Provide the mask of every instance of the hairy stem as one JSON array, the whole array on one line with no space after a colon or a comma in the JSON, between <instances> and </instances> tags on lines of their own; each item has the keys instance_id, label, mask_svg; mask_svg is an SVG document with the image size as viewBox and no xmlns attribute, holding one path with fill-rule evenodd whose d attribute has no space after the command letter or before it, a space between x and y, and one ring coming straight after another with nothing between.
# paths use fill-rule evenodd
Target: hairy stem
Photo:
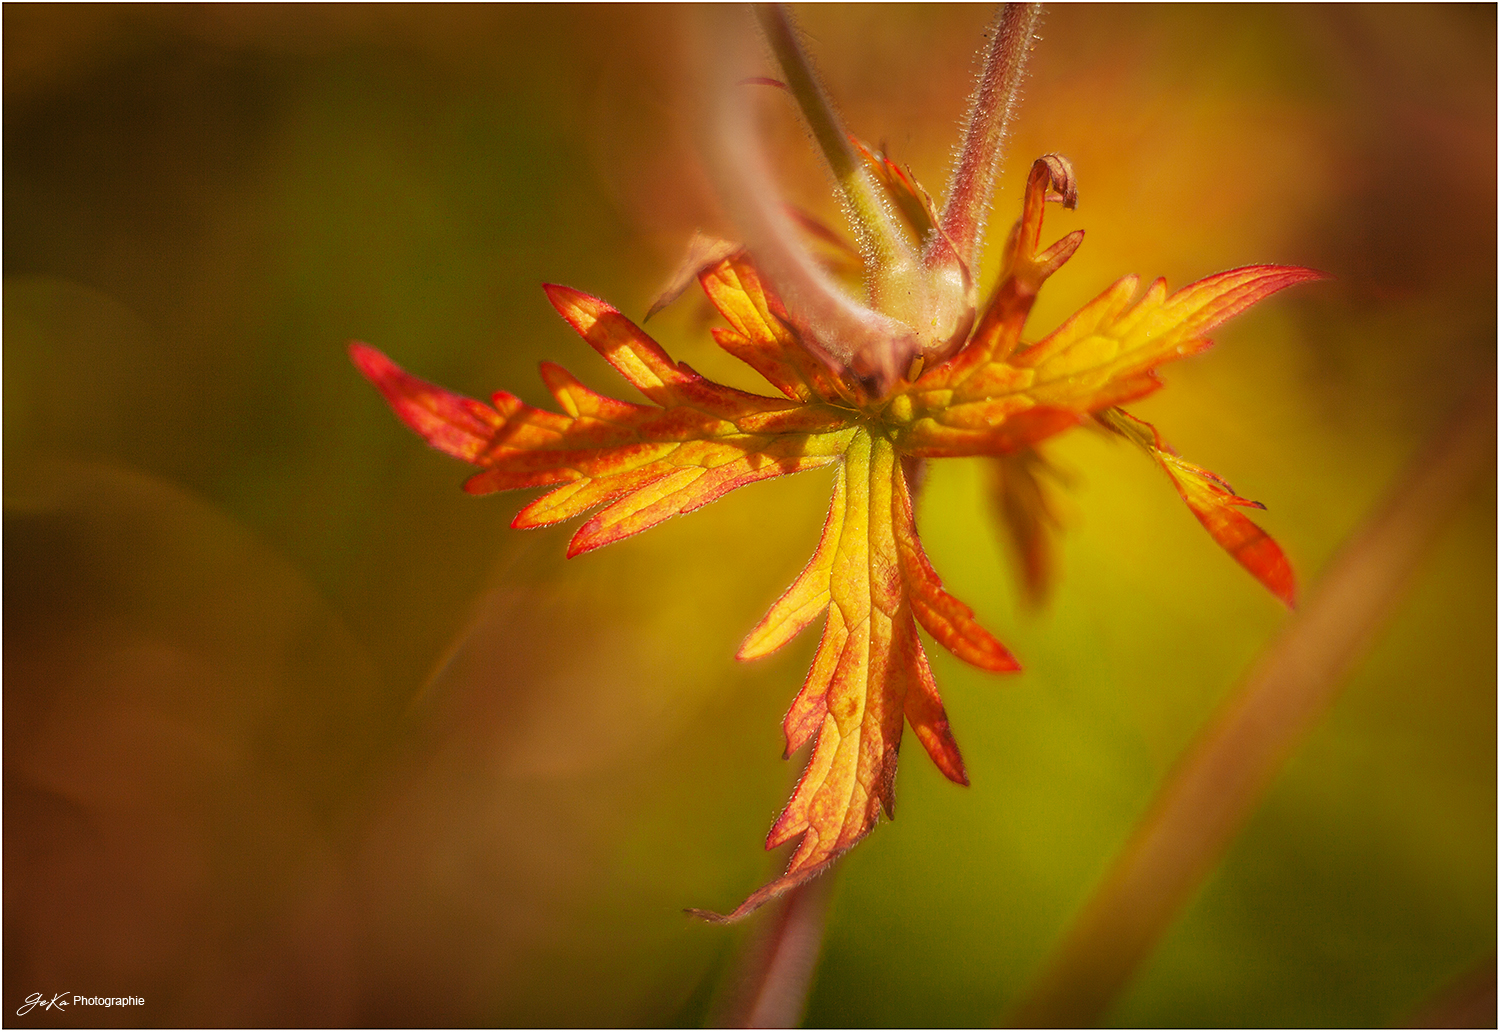
<instances>
[{"instance_id":1,"label":"hairy stem","mask_svg":"<svg viewBox=\"0 0 1500 1032\"><path fill-rule=\"evenodd\" d=\"M984 66L966 118L962 149L951 176L940 220L943 233L927 243L925 259L929 266L940 263L951 245L960 261L972 270L976 263L994 183L1003 155L1003 147L1017 104L1024 66L1039 20L1040 3L1007 3L991 25Z\"/></svg>"},{"instance_id":2,"label":"hairy stem","mask_svg":"<svg viewBox=\"0 0 1500 1032\"><path fill-rule=\"evenodd\" d=\"M1012 1027L1084 1027L1098 1023L1260 800L1278 770L1336 697L1345 675L1372 642L1414 576L1427 549L1483 469L1494 469L1495 396L1492 384L1412 464L1382 504L1344 546L1322 577L1309 603L1292 620L1184 756L1031 989L1007 1018Z\"/></svg>"},{"instance_id":3,"label":"hairy stem","mask_svg":"<svg viewBox=\"0 0 1500 1032\"><path fill-rule=\"evenodd\" d=\"M818 80L784 4L756 4L756 14L796 102L842 192L861 253L866 256L867 271L877 281L886 270L914 264L914 254L879 185L849 141L848 133Z\"/></svg>"}]
</instances>

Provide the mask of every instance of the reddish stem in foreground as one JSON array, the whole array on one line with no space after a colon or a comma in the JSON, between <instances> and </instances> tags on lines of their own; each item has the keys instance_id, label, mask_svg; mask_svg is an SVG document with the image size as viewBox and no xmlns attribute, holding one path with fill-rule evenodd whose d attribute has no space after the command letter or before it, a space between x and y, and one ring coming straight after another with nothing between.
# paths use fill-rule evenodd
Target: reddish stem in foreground
<instances>
[{"instance_id":1,"label":"reddish stem in foreground","mask_svg":"<svg viewBox=\"0 0 1500 1032\"><path fill-rule=\"evenodd\" d=\"M727 1001L712 1026L726 1028L790 1028L800 1025L821 947L834 876L833 871L795 888L773 906L738 958L734 984L729 989Z\"/></svg>"},{"instance_id":2,"label":"reddish stem in foreground","mask_svg":"<svg viewBox=\"0 0 1500 1032\"><path fill-rule=\"evenodd\" d=\"M1347 542L1325 572L1311 598L1187 752L1032 987L1007 1018L1011 1027L1086 1027L1101 1020L1258 803L1280 767L1337 696L1345 675L1370 645L1409 584L1427 550L1482 471L1494 468L1495 400L1493 384L1417 457L1379 508Z\"/></svg>"}]
</instances>

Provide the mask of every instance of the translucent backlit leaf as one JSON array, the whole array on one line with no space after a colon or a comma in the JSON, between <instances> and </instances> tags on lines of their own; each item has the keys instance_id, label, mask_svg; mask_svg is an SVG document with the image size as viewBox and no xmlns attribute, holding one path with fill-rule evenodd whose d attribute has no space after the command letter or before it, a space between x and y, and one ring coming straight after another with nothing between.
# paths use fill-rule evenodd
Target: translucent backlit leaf
<instances>
[{"instance_id":1,"label":"translucent backlit leaf","mask_svg":"<svg viewBox=\"0 0 1500 1032\"><path fill-rule=\"evenodd\" d=\"M814 560L751 636L757 655L778 646L825 608L828 614L812 670L784 720L788 756L810 740L816 744L792 798L767 837L768 849L800 839L784 875L757 891L728 916L694 911L711 920L734 920L822 872L873 828L882 808L893 817L896 763L905 722L909 724L939 769L953 781L967 786L967 775L916 629L919 622L956 655L989 671L1018 670L1008 651L975 621L971 610L943 590L917 539L912 503L902 460L888 440L859 431L845 455L833 506Z\"/></svg>"},{"instance_id":2,"label":"translucent backlit leaf","mask_svg":"<svg viewBox=\"0 0 1500 1032\"><path fill-rule=\"evenodd\" d=\"M1167 474L1192 512L1220 546L1288 607L1296 606L1295 578L1289 562L1282 550L1265 531L1239 511L1240 507L1264 509L1263 504L1239 497L1228 484L1215 474L1182 459L1165 443L1153 425L1140 420L1120 408L1102 410L1096 417L1106 427L1135 444L1153 457Z\"/></svg>"},{"instance_id":3,"label":"translucent backlit leaf","mask_svg":"<svg viewBox=\"0 0 1500 1032\"><path fill-rule=\"evenodd\" d=\"M1056 537L1061 527L1050 481L1061 476L1038 449L1027 447L1011 453L995 456L989 460L987 489L994 512L1016 562L1020 585L1027 604L1036 610L1045 604L1052 588L1056 572Z\"/></svg>"},{"instance_id":4,"label":"translucent backlit leaf","mask_svg":"<svg viewBox=\"0 0 1500 1032\"><path fill-rule=\"evenodd\" d=\"M502 391L487 405L420 381L366 345L351 345L351 356L400 418L436 448L481 468L464 486L470 493L545 487L514 519L514 527L539 527L587 516L569 545L570 556L622 539L753 482L812 468L836 467L833 498L813 559L744 640L737 658L751 660L778 649L822 616L824 627L809 671L783 722L787 756L811 743L811 754L793 796L769 833L767 847L797 843L785 872L725 916L695 910L710 920L734 920L825 870L893 810L898 750L907 723L944 776L963 786L969 782L923 647L919 626L957 657L989 672L1018 671L1015 658L942 584L917 537L913 482L924 458L989 455L999 476L996 492L1033 600L1046 591L1055 518L1040 479L1039 443L1092 417L1147 449L1215 540L1289 605L1293 578L1283 552L1238 509L1253 506L1212 474L1176 457L1151 428L1115 407L1158 388L1157 366L1208 347L1207 332L1267 295L1320 275L1307 269L1265 265L1220 272L1170 295L1160 279L1141 293L1135 276L1124 277L1041 340L1027 346L1021 335L1039 288L1078 249L1081 230L1041 247L1042 218L1047 203L1076 204L1076 181L1067 160L1048 154L1030 168L1022 216L1007 243L1001 277L977 320L966 266L958 293L946 279L931 290L962 343L919 352L902 377L874 376L869 362L834 360L850 347L802 337L812 323L793 319L742 248L700 237L653 312L695 276L727 324L712 331L720 346L755 369L782 397L749 394L708 380L679 362L610 304L566 287L545 287L557 311L646 398L642 404L594 392L554 363L542 363L541 374L560 411L537 409ZM919 235L941 233L926 194L901 167L863 148L868 166ZM946 258L929 270L939 279L954 272Z\"/></svg>"},{"instance_id":5,"label":"translucent backlit leaf","mask_svg":"<svg viewBox=\"0 0 1500 1032\"><path fill-rule=\"evenodd\" d=\"M563 317L655 405L622 402L589 390L557 365L543 363L542 375L563 413L534 408L505 392L494 395L492 406L443 390L407 374L379 352L360 343L350 346L355 365L382 391L398 416L437 449L483 468L464 486L471 494L552 485L554 489L523 508L512 525L525 528L551 525L605 506L579 529L568 550L572 556L644 530L670 517L692 511L743 485L836 462L852 433L843 414L824 405L806 405L749 394L716 384L673 362L656 343L610 305L568 288L548 287L548 294Z\"/></svg>"}]
</instances>

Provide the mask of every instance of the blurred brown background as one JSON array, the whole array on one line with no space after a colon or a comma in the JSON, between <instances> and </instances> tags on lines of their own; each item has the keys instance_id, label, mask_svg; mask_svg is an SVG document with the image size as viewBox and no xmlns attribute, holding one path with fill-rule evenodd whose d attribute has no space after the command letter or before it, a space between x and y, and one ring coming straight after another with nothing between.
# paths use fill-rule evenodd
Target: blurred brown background
<instances>
[{"instance_id":1,"label":"blurred brown background","mask_svg":"<svg viewBox=\"0 0 1500 1032\"><path fill-rule=\"evenodd\" d=\"M682 906L730 907L783 861L758 849L800 763L780 762L779 722L812 653L809 639L756 666L733 663L735 645L811 553L829 489L821 473L761 485L628 542L566 562L567 529L508 530L521 496L465 497L462 468L402 430L342 353L348 338L370 341L417 374L478 397L502 387L546 403L534 364L551 358L602 390L629 391L548 307L538 285L562 281L641 314L695 227L725 233L688 134L682 9L645 7L5 5L4 28L5 1010L9 1024L699 1024L744 933L690 922ZM1049 237L1084 226L1089 240L1042 296L1030 328L1038 336L1126 271L1189 280L1253 261L1314 265L1336 279L1287 293L1223 330L1212 353L1166 371L1170 387L1137 408L1183 452L1270 506L1264 518L1307 582L1474 380L1495 378L1496 27L1494 6L1068 7L1047 13L993 223L1009 226L1029 159L1051 150L1071 158L1083 189L1078 212L1049 214ZM971 463L936 465L920 518L934 564L1028 668L1003 681L933 658L975 787L957 790L908 748L899 812L842 865L810 1025L960 1025L990 1023L1032 974L1194 731L1285 617L1272 599L1212 545L1158 474L1129 451L1081 434L1055 450L1075 478L1061 584L1049 613L1023 612ZM1496 947L1495 502L1491 479L1447 532L1393 624L1113 1017L1137 1025L1378 1025L1397 1020ZM810 47L851 125L940 191L989 9L884 6L803 9ZM753 387L754 377L714 349L691 298L652 322L658 340L706 374ZM790 117L772 123L788 196L834 220L827 186ZM25 996L61 992L145 996L146 1008L13 1015Z\"/></svg>"}]
</instances>

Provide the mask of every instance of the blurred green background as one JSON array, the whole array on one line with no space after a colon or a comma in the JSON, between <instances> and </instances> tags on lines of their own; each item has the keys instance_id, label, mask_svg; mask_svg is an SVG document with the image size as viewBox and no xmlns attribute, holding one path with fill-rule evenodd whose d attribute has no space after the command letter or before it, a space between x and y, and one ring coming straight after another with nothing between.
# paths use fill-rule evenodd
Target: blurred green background
<instances>
[{"instance_id":1,"label":"blurred green background","mask_svg":"<svg viewBox=\"0 0 1500 1032\"><path fill-rule=\"evenodd\" d=\"M811 554L830 488L822 472L763 484L627 542L567 562L568 528L508 530L523 496L465 497L464 467L421 446L346 361L345 341L368 340L417 374L477 397L501 387L550 405L534 367L547 358L620 397L630 390L550 310L539 284L565 282L641 315L695 227L730 235L694 155L683 9L647 7L7 6L4 10L5 979L8 1014L32 991L144 995L145 1009L33 1014L12 1023L690 1025L707 1019L744 930L693 923L681 907L730 908L785 861L759 847L802 762L781 762L779 720L804 673L815 635L754 666L733 662L735 645ZM1037 337L1124 272L1189 280L1255 261L1315 265L1336 279L1285 293L1220 332L1213 352L1167 370L1168 389L1134 408L1184 453L1258 500L1306 585L1472 382L1496 376L1496 16L1494 6L1266 7L1055 8L1046 14L992 224L1004 233L1031 157L1063 152L1082 183L1078 212L1049 214L1048 238L1085 226L1088 242L1043 294L1030 326ZM1050 611L1024 612L972 462L936 463L919 517L934 565L1027 667L997 680L934 650L933 661L974 785L962 791L908 747L899 812L843 863L807 1021L817 1026L993 1023L1035 971L1187 742L1287 615L1207 538L1158 472L1131 450L1079 433L1052 450L1073 477L1061 582ZM1496 513L1491 477L1445 533L1393 623L1111 1018L1126 1025L1378 1025L1396 1021L1496 948ZM941 189L989 8L880 6L802 9L810 46L853 129ZM713 347L703 306L690 296L651 324L672 355L743 387L755 377ZM834 220L827 184L784 110L769 125L791 199Z\"/></svg>"}]
</instances>

